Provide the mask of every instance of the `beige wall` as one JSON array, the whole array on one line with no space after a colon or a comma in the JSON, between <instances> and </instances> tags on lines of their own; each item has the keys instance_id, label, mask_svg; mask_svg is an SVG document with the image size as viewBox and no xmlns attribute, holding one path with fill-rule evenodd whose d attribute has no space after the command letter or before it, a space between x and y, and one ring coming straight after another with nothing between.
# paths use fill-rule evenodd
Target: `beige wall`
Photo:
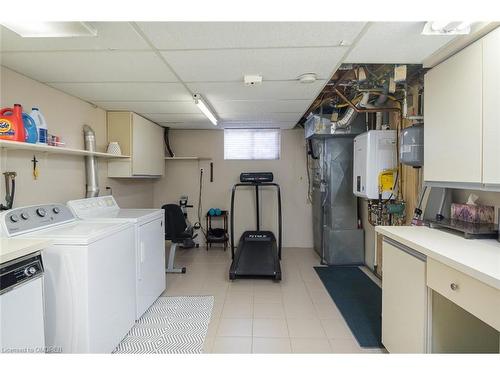
<instances>
[{"instance_id":1,"label":"beige wall","mask_svg":"<svg viewBox=\"0 0 500 375\"><path fill-rule=\"evenodd\" d=\"M39 107L48 122L50 133L62 136L68 147L83 148L82 125L89 124L96 133L98 151L104 151L106 147L106 114L104 110L5 68L1 66L0 77L0 107L10 107L15 103L21 103L27 113L31 112L31 106ZM3 150L0 157L0 171L17 171L15 206L52 202L64 203L68 200L85 197L85 175L84 158L80 156L35 154L39 162L39 178L35 181L32 176L32 165L33 151L7 151ZM102 195L106 194L105 187L110 186L119 204L124 207L153 207L153 182L149 180L120 180L107 178L107 161L99 158L99 181ZM0 199L4 199L5 193L4 178L0 176L1 183Z\"/></svg>"},{"instance_id":2,"label":"beige wall","mask_svg":"<svg viewBox=\"0 0 500 375\"><path fill-rule=\"evenodd\" d=\"M297 247L312 247L312 227L311 206L307 201L307 182L304 135L302 130L282 130L281 159L277 161L244 161L224 160L223 149L224 131L216 130L172 130L170 138L173 151L179 156L207 156L213 158L214 168L214 182L210 182L210 161L166 161L166 174L161 180L154 182L154 203L158 207L165 203L176 203L180 195L187 194L191 203L196 206L190 212L190 221L197 221L197 210L199 175L200 168L204 169L203 188L203 214L202 218L204 226L204 215L209 208L214 207L229 209L230 203L231 188L238 180L240 173L244 171L270 171L274 173L275 181L281 185L283 217L283 236L284 246ZM235 232L240 233L242 229L255 229L254 191L237 191L235 225L240 230ZM276 198L273 191L267 191L262 194L261 204L263 229L272 228L276 233Z\"/></svg>"}]
</instances>

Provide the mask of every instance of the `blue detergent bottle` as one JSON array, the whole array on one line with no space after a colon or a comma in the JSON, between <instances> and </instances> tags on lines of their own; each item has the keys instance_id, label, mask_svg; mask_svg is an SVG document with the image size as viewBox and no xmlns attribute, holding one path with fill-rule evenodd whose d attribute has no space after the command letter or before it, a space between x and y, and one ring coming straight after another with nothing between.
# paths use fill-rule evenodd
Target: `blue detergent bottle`
<instances>
[{"instance_id":1,"label":"blue detergent bottle","mask_svg":"<svg viewBox=\"0 0 500 375\"><path fill-rule=\"evenodd\" d=\"M37 143L38 139L38 132L35 121L34 120L30 115L24 112L22 114L23 123L25 131L25 140L27 143L31 143L33 144Z\"/></svg>"},{"instance_id":2,"label":"blue detergent bottle","mask_svg":"<svg viewBox=\"0 0 500 375\"><path fill-rule=\"evenodd\" d=\"M36 124L38 134L38 138L37 143L40 144L47 144L48 139L47 134L48 130L47 123L44 117L40 111L39 110L39 109L34 107L31 112L30 115L32 117Z\"/></svg>"}]
</instances>

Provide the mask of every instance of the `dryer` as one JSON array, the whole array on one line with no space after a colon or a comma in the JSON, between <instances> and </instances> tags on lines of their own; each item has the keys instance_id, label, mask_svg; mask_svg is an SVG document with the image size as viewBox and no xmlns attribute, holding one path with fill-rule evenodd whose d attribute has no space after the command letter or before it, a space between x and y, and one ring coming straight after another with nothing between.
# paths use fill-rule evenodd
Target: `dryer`
<instances>
[{"instance_id":1,"label":"dryer","mask_svg":"<svg viewBox=\"0 0 500 375\"><path fill-rule=\"evenodd\" d=\"M113 196L103 196L69 201L67 204L70 209L78 218L89 221L98 222L132 223L134 227L135 239L135 265L136 319L139 319L163 292L166 288L165 257L164 209L124 209L119 207Z\"/></svg>"},{"instance_id":2,"label":"dryer","mask_svg":"<svg viewBox=\"0 0 500 375\"><path fill-rule=\"evenodd\" d=\"M18 208L0 213L0 224L2 236L12 238L26 238L50 240L52 244L42 251L42 257L45 270L44 290L45 304L45 345L53 351L67 353L109 353L113 351L135 323L135 265L134 226L128 222L101 223L77 220L67 206L60 204L46 204Z\"/></svg>"}]
</instances>

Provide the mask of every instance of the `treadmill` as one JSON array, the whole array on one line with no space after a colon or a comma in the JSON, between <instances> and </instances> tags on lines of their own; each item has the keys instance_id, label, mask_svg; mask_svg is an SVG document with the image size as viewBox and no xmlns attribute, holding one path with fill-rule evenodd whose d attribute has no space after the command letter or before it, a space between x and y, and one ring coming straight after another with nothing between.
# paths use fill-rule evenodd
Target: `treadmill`
<instances>
[{"instance_id":1,"label":"treadmill","mask_svg":"<svg viewBox=\"0 0 500 375\"><path fill-rule=\"evenodd\" d=\"M282 244L282 223L280 186L273 182L273 174L270 172L259 172L257 173L242 173L240 176L240 182L233 186L231 198L230 226L231 232L231 247L232 263L229 272L229 279L233 280L237 278L270 278L276 281L280 281L282 277L280 264ZM241 235L237 249L235 252L234 232L234 203L235 193L238 187L255 187L256 211L256 230L252 231L246 231ZM259 188L267 186L275 187L277 191L278 207L278 242L273 232L261 230L260 226L259 209Z\"/></svg>"}]
</instances>

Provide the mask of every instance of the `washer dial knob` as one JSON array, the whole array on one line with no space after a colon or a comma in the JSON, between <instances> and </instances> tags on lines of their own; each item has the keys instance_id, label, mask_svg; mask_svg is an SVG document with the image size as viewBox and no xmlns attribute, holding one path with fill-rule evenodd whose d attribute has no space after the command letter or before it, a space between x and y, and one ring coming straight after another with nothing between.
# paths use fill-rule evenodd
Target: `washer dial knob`
<instances>
[{"instance_id":1,"label":"washer dial knob","mask_svg":"<svg viewBox=\"0 0 500 375\"><path fill-rule=\"evenodd\" d=\"M22 212L21 215L20 215L23 220L28 220L29 218L29 216L27 212Z\"/></svg>"},{"instance_id":2,"label":"washer dial knob","mask_svg":"<svg viewBox=\"0 0 500 375\"><path fill-rule=\"evenodd\" d=\"M36 272L36 268L32 266L27 268L24 271L25 275L29 277L35 274Z\"/></svg>"},{"instance_id":3,"label":"washer dial knob","mask_svg":"<svg viewBox=\"0 0 500 375\"><path fill-rule=\"evenodd\" d=\"M46 210L43 208L38 208L36 211L37 215L41 217L47 216L46 215Z\"/></svg>"},{"instance_id":4,"label":"washer dial knob","mask_svg":"<svg viewBox=\"0 0 500 375\"><path fill-rule=\"evenodd\" d=\"M59 214L60 212L60 208L58 207L54 207L52 211L55 213L53 214Z\"/></svg>"},{"instance_id":5,"label":"washer dial knob","mask_svg":"<svg viewBox=\"0 0 500 375\"><path fill-rule=\"evenodd\" d=\"M11 222L15 223L19 221L19 217L15 214L11 214L9 218Z\"/></svg>"}]
</instances>

